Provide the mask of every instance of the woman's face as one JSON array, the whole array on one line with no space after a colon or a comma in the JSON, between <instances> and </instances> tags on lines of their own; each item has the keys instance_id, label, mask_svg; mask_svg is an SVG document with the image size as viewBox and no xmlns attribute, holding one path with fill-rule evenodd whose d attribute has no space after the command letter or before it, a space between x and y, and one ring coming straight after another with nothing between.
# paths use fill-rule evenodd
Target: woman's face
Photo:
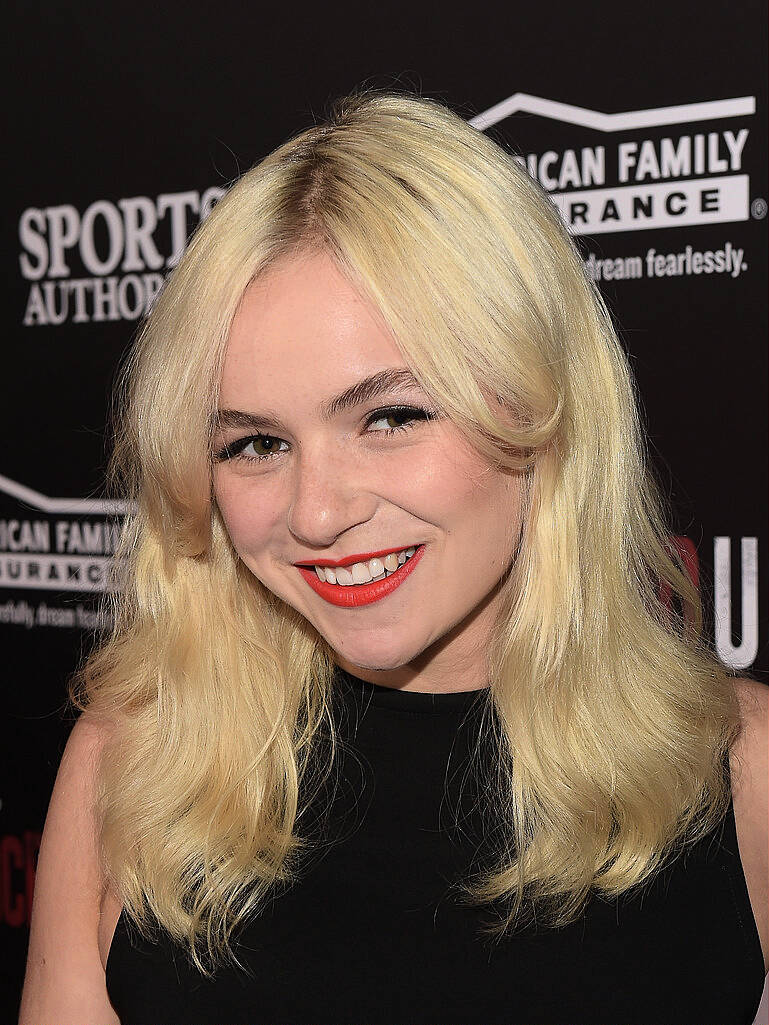
<instances>
[{"instance_id":1,"label":"woman's face","mask_svg":"<svg viewBox=\"0 0 769 1025\"><path fill-rule=\"evenodd\" d=\"M250 571L270 590L301 613L331 645L342 668L373 682L425 691L466 690L486 686L485 647L496 610L497 587L510 565L521 528L522 478L487 465L409 376L403 357L381 320L325 253L284 258L248 287L232 325L222 375L214 473L215 497L235 549Z\"/></svg>"}]
</instances>

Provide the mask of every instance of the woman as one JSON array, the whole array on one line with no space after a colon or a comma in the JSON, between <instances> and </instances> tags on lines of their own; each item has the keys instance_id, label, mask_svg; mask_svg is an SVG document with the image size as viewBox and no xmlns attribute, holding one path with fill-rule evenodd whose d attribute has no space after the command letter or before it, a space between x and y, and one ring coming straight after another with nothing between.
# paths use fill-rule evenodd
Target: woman
<instances>
[{"instance_id":1,"label":"woman","mask_svg":"<svg viewBox=\"0 0 769 1025\"><path fill-rule=\"evenodd\" d=\"M371 92L341 100L329 121L288 141L237 182L198 231L155 305L125 368L112 479L138 503L124 530L113 633L84 665L74 699L81 710L58 775L41 847L21 1021L156 1023L569 1023L752 1022L767 960L766 699L761 684L730 679L699 637L699 602L669 543L657 496L647 476L628 366L603 308L552 205L510 156L439 103L414 97Z\"/></svg>"}]
</instances>

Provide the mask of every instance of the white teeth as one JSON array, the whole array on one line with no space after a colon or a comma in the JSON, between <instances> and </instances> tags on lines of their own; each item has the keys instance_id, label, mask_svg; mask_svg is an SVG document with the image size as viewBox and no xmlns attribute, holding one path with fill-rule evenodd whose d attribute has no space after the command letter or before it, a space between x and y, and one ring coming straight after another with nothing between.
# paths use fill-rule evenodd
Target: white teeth
<instances>
[{"instance_id":1,"label":"white teeth","mask_svg":"<svg viewBox=\"0 0 769 1025\"><path fill-rule=\"evenodd\" d=\"M372 579L366 563L357 563L350 567L354 583L358 584L367 583Z\"/></svg>"},{"instance_id":2,"label":"white teeth","mask_svg":"<svg viewBox=\"0 0 769 1025\"><path fill-rule=\"evenodd\" d=\"M408 560L416 551L416 547L411 547L396 553L390 553L382 559L378 558L373 558L367 562L356 563L350 566L337 568L315 566L315 571L319 580L343 586L349 586L353 584L362 584L381 579L394 572Z\"/></svg>"}]
</instances>

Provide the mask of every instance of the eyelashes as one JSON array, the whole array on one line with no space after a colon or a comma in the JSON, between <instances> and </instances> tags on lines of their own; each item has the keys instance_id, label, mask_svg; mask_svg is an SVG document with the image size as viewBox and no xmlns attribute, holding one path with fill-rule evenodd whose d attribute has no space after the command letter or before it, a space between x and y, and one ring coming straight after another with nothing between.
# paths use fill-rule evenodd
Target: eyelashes
<instances>
[{"instance_id":1,"label":"eyelashes","mask_svg":"<svg viewBox=\"0 0 769 1025\"><path fill-rule=\"evenodd\" d=\"M278 437L265 434L256 434L241 438L222 447L212 455L215 462L233 461L237 460L252 463L262 463L270 460L288 448L287 443ZM397 422L382 429L368 432L377 435L392 436L397 433L411 431L419 423L438 419L438 412L424 408L407 406L389 406L370 412L364 422L367 430L375 423L381 420L392 420ZM246 449L254 445L254 454L249 454Z\"/></svg>"}]
</instances>

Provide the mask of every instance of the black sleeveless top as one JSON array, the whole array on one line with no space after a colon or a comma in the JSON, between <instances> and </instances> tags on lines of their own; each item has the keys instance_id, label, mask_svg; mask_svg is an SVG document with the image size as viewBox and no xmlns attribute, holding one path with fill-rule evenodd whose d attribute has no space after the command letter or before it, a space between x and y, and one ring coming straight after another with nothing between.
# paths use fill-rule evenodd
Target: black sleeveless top
<instances>
[{"instance_id":1,"label":"black sleeveless top","mask_svg":"<svg viewBox=\"0 0 769 1025\"><path fill-rule=\"evenodd\" d=\"M298 883L279 892L239 933L233 948L247 971L225 966L209 981L191 967L181 946L143 941L122 913L110 949L106 971L108 994L124 1025L753 1025L764 983L762 951L739 856L732 805L718 830L673 862L635 896L612 901L592 898L580 920L561 930L546 930L532 925L493 945L477 928L490 921L488 909L460 902L450 884L483 858L482 784L469 766L488 691L437 694L397 691L338 673L336 689L341 733L348 742L338 757L339 772L311 805L308 821L298 823L299 832L319 840Z\"/></svg>"}]
</instances>

